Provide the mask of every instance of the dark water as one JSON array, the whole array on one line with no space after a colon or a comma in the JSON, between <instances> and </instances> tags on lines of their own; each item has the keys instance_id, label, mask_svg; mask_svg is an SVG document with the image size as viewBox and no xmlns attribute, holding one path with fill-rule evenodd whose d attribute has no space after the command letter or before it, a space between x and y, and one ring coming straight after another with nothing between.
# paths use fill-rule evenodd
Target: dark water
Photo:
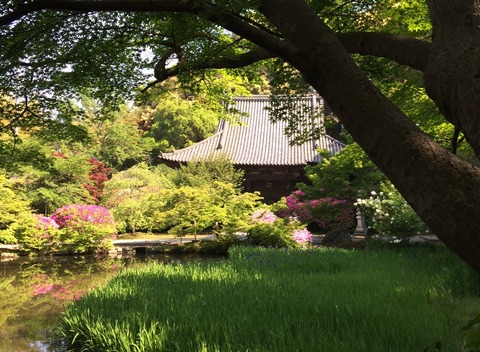
<instances>
[{"instance_id":1,"label":"dark water","mask_svg":"<svg viewBox=\"0 0 480 352\"><path fill-rule=\"evenodd\" d=\"M147 255L119 258L96 258L92 256L68 256L31 258L23 257L12 260L0 262L0 352L42 352L55 351L54 347L49 345L48 341L61 313L70 302L80 298L87 292L103 284L110 278L127 266L140 265L147 260L160 261L167 264L173 261L196 260L204 260L209 258L198 256L174 256L147 254Z\"/></svg>"}]
</instances>

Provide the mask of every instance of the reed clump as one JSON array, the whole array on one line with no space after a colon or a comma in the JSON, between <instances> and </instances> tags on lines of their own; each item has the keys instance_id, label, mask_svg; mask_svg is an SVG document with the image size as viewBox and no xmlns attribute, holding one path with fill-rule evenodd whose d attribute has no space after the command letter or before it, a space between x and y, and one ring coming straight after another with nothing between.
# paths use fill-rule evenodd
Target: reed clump
<instances>
[{"instance_id":1,"label":"reed clump","mask_svg":"<svg viewBox=\"0 0 480 352\"><path fill-rule=\"evenodd\" d=\"M154 263L125 270L106 285L91 292L80 300L72 303L63 315L59 330L60 339L69 349L81 351L294 351L391 351L433 351L441 345L443 351L460 351L462 344L461 327L476 310L480 310L479 290L480 284L479 276L444 248L358 251L322 248L310 250L290 250L232 247L228 259L205 262L180 263L165 265Z\"/></svg>"}]
</instances>

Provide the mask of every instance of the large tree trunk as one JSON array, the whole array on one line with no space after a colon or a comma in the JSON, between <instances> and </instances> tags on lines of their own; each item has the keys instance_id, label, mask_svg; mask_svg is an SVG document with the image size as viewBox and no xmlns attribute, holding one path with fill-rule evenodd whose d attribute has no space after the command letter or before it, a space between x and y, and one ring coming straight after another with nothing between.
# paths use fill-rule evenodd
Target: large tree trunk
<instances>
[{"instance_id":1,"label":"large tree trunk","mask_svg":"<svg viewBox=\"0 0 480 352\"><path fill-rule=\"evenodd\" d=\"M433 40L427 67L425 71L424 79L427 92L437 105L446 118L463 132L467 140L473 148L477 157L480 157L480 0L458 0L452 1L428 0L433 28Z\"/></svg>"},{"instance_id":2,"label":"large tree trunk","mask_svg":"<svg viewBox=\"0 0 480 352\"><path fill-rule=\"evenodd\" d=\"M261 10L278 28L289 42L293 43L299 50L287 59L302 73L304 77L328 102L331 107L354 138L376 164L392 182L413 208L431 229L447 246L480 273L480 261L478 257L480 250L480 170L450 153L425 135L385 97L375 88L350 58L334 33L300 0L289 1L266 0ZM475 93L473 101L477 100L480 95ZM441 1L443 5L450 1ZM464 105L464 101L455 103ZM444 85L449 83L439 82Z\"/></svg>"}]
</instances>

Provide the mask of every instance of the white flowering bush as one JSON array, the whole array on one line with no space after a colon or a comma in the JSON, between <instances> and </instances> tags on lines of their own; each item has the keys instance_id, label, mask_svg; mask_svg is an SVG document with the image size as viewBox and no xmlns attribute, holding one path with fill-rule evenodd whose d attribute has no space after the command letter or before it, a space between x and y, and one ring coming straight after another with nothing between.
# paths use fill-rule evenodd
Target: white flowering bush
<instances>
[{"instance_id":1,"label":"white flowering bush","mask_svg":"<svg viewBox=\"0 0 480 352\"><path fill-rule=\"evenodd\" d=\"M380 235L401 238L408 238L428 230L426 226L405 200L390 182L380 184L380 192L372 191L369 198L357 199L354 205L364 211L369 229Z\"/></svg>"}]
</instances>

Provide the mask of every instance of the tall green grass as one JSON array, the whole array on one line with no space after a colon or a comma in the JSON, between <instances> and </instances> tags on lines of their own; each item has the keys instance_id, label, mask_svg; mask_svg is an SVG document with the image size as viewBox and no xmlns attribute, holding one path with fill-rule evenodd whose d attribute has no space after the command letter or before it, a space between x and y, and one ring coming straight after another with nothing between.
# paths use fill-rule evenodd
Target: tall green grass
<instances>
[{"instance_id":1,"label":"tall green grass","mask_svg":"<svg viewBox=\"0 0 480 352\"><path fill-rule=\"evenodd\" d=\"M428 250L408 249L397 251L350 251L324 248L306 251L251 248L232 248L229 259L209 262L168 265L151 263L144 267L129 269L116 277L104 287L97 289L73 304L64 313L59 331L63 339L71 349L81 351L279 351L382 351L434 351L434 346L441 341L443 351L461 351L460 327L479 306L479 276L444 249Z\"/></svg>"}]
</instances>

